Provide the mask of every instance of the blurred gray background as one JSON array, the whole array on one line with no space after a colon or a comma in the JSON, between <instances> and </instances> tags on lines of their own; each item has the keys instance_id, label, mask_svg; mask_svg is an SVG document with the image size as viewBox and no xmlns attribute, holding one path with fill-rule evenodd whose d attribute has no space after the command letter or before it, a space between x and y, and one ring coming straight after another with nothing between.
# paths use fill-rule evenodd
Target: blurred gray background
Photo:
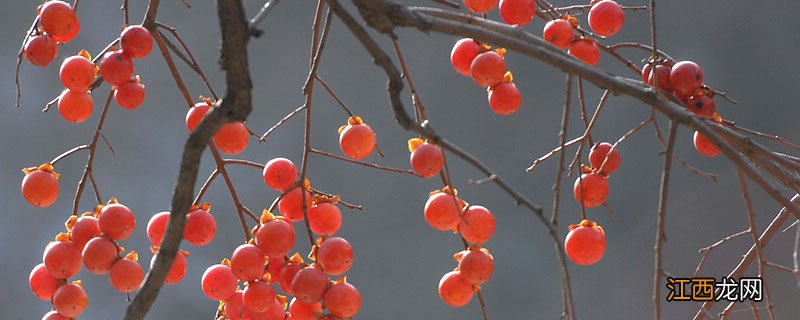
<instances>
[{"instance_id":1,"label":"blurred gray background","mask_svg":"<svg viewBox=\"0 0 800 320\"><path fill-rule=\"evenodd\" d=\"M5 223L0 224L0 247L4 270L0 279L0 319L39 319L51 306L30 293L26 279L31 268L40 262L43 248L63 227L87 153L81 153L58 163L62 191L56 204L46 209L32 208L20 197L21 168L46 162L66 149L90 141L108 86L97 89L95 115L81 126L64 122L55 111L42 113L40 108L62 90L56 73L61 60L83 48L95 53L120 34L120 1L83 0L79 10L82 29L76 40L62 47L57 61L45 70L23 63L21 79L24 94L21 109L13 108L15 55L39 1L5 1L1 10L0 85L2 148L0 155L0 202ZM435 289L441 276L456 266L451 256L462 246L456 236L428 228L421 213L429 191L442 187L437 179L419 180L312 155L309 174L314 187L342 195L344 200L365 205L364 213L343 210L345 223L339 233L353 244L357 258L347 278L362 292L363 306L357 319L480 319L478 301L457 310L442 304ZM719 113L739 124L779 134L799 142L795 94L800 74L794 31L800 29L800 1L673 1L659 1L659 46L678 59L691 59L703 66L706 82L740 100L739 106L718 100ZM451 140L476 155L536 203L550 209L555 160L542 164L533 175L523 172L530 162L556 145L563 100L564 77L558 69L511 52L506 60L523 95L523 107L511 117L496 116L487 105L486 92L450 68L449 51L457 38L408 30L398 30L407 61L433 126ZM569 263L579 319L651 319L652 268L657 195L662 158L652 128L647 128L620 147L624 165L610 180L612 190L608 202L619 215L614 221L600 208L587 213L608 231L608 249L602 261L588 268ZM136 61L136 72L147 86L147 102L132 113L113 105L104 132L116 149L116 158L101 144L94 169L104 199L114 195L135 212L139 226L135 235L121 245L140 251L143 265L150 261L144 227L151 214L168 209L186 131L184 123L185 105L156 50L148 58ZM488 245L497 261L495 275L483 288L490 319L558 319L561 308L558 268L544 226L492 185L471 186L466 181L483 177L451 155L452 178L466 200L489 207L497 217L497 232ZM678 277L691 277L699 258L698 249L745 228L747 222L734 167L722 158L704 159L693 150L690 130L681 127L676 152L699 168L721 174L719 185L676 166L673 171L665 251L665 270ZM302 102L301 88L308 69L308 48L315 1L283 1L262 25L265 35L250 42L255 107L248 125L262 132ZM370 124L386 157L367 159L389 166L408 168L406 141L411 135L397 126L386 101L385 77L341 23L335 20L319 73L352 109ZM183 248L191 252L188 274L181 284L165 287L149 315L150 319L211 319L217 304L203 296L198 281L206 267L229 255L244 239L230 199L222 181L216 182L205 199L213 203L219 229L216 241L200 249L184 243ZM219 92L224 93L224 74L217 68L219 29L213 0L194 0L189 10L178 1L162 1L158 20L178 28ZM595 139L613 141L649 115L649 108L628 97L612 97L594 132ZM299 116L280 129L263 145L254 141L240 157L262 163L280 155L301 162L303 124ZM320 86L314 97L313 147L339 154L336 131L347 117ZM119 319L127 306L125 295L114 292L106 279L83 272L77 277L83 280L91 302L81 319ZM266 188L258 171L247 167L229 168L245 205L260 212L277 194ZM767 272L779 318L798 319L800 292L790 274L772 269ZM745 236L714 251L701 275L719 278L728 273L752 242ZM624 30L605 42L649 41L648 12L627 12ZM766 251L768 260L790 266L794 232L776 235ZM780 207L753 186L753 195L760 229L764 228ZM580 209L570 195L572 179L566 179L560 232L563 238L567 224L578 222ZM694 315L699 303L664 303L664 319L685 319ZM192 96L209 95L198 78L180 66ZM600 66L613 73L636 77L620 64L603 54ZM132 21L140 21L147 1L143 0L132 0ZM587 84L587 105L593 110L601 92ZM203 181L214 167L209 154L204 158L199 180ZM525 28L538 36L544 23L538 18ZM247 0L248 15L253 16L264 1ZM749 308L740 306L733 319L752 319ZM300 231L296 248L305 256L308 249ZM624 53L637 63L647 54L630 50ZM579 135L580 121L573 117L570 138ZM88 191L80 210L90 210L93 201ZM643 5L647 1L621 1L626 5ZM390 50L385 36L377 39Z\"/></svg>"}]
</instances>

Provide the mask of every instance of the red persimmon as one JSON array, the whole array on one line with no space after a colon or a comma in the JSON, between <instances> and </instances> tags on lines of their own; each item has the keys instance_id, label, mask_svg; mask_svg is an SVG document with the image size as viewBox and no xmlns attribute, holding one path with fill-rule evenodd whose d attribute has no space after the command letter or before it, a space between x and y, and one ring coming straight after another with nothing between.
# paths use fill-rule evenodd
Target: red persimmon
<instances>
[{"instance_id":1,"label":"red persimmon","mask_svg":"<svg viewBox=\"0 0 800 320\"><path fill-rule=\"evenodd\" d=\"M115 101L122 107L128 110L132 110L135 109L144 102L145 96L145 86L140 81L137 76L136 78L116 87L114 94Z\"/></svg>"},{"instance_id":2,"label":"red persimmon","mask_svg":"<svg viewBox=\"0 0 800 320\"><path fill-rule=\"evenodd\" d=\"M502 82L490 87L488 94L488 99L490 106L495 113L501 115L509 115L517 111L521 104L521 95L515 84L511 82Z\"/></svg>"},{"instance_id":3,"label":"red persimmon","mask_svg":"<svg viewBox=\"0 0 800 320\"><path fill-rule=\"evenodd\" d=\"M53 170L52 165L46 164L39 167L28 168L24 170L25 174L21 184L21 192L25 200L30 204L37 207L46 207L52 205L57 199L59 192L59 175Z\"/></svg>"},{"instance_id":4,"label":"red persimmon","mask_svg":"<svg viewBox=\"0 0 800 320\"><path fill-rule=\"evenodd\" d=\"M565 49L569 47L574 38L574 28L569 21L562 19L556 19L548 22L544 27L543 34L544 39L550 43L561 49Z\"/></svg>"},{"instance_id":5,"label":"red persimmon","mask_svg":"<svg viewBox=\"0 0 800 320\"><path fill-rule=\"evenodd\" d=\"M609 191L609 187L606 178L596 173L584 173L574 182L573 192L576 200L580 203L582 202L585 208L593 208L602 205L607 199Z\"/></svg>"},{"instance_id":6,"label":"red persimmon","mask_svg":"<svg viewBox=\"0 0 800 320\"><path fill-rule=\"evenodd\" d=\"M479 43L470 38L464 38L455 43L451 51L450 57L452 65L457 72L465 76L471 76L471 64L475 57L480 53L481 47Z\"/></svg>"},{"instance_id":7,"label":"red persimmon","mask_svg":"<svg viewBox=\"0 0 800 320\"><path fill-rule=\"evenodd\" d=\"M91 116L93 108L93 100L89 92L83 91L72 91L67 89L60 95L58 103L58 110L60 115L67 121L75 123L80 123L86 120Z\"/></svg>"},{"instance_id":8,"label":"red persimmon","mask_svg":"<svg viewBox=\"0 0 800 320\"><path fill-rule=\"evenodd\" d=\"M624 13L621 6L617 2L610 0L605 0L595 3L592 7L588 15L588 22L594 32L602 36L610 36L615 34L620 31L624 23Z\"/></svg>"},{"instance_id":9,"label":"red persimmon","mask_svg":"<svg viewBox=\"0 0 800 320\"><path fill-rule=\"evenodd\" d=\"M59 72L60 81L66 88L73 91L82 92L88 91L95 80L97 75L97 67L90 59L83 55L75 55L64 60L61 65Z\"/></svg>"},{"instance_id":10,"label":"red persimmon","mask_svg":"<svg viewBox=\"0 0 800 320\"><path fill-rule=\"evenodd\" d=\"M535 0L500 0L499 5L499 10L501 17L507 24L512 25L524 26L531 22L536 12Z\"/></svg>"},{"instance_id":11,"label":"red persimmon","mask_svg":"<svg viewBox=\"0 0 800 320\"><path fill-rule=\"evenodd\" d=\"M691 61L679 61L672 67L669 78L672 86L677 94L684 96L691 96L703 83L703 74L701 68L695 63Z\"/></svg>"},{"instance_id":12,"label":"red persimmon","mask_svg":"<svg viewBox=\"0 0 800 320\"><path fill-rule=\"evenodd\" d=\"M33 65L43 67L49 65L56 57L58 53L58 46L55 40L48 35L37 35L31 37L25 45L23 53L25 58Z\"/></svg>"},{"instance_id":13,"label":"red persimmon","mask_svg":"<svg viewBox=\"0 0 800 320\"><path fill-rule=\"evenodd\" d=\"M130 57L121 51L110 51L103 56L99 66L101 77L108 83L116 85L121 85L129 81L133 74L134 70L134 66Z\"/></svg>"},{"instance_id":14,"label":"red persimmon","mask_svg":"<svg viewBox=\"0 0 800 320\"><path fill-rule=\"evenodd\" d=\"M464 5L471 11L475 13L487 13L493 9L497 5L499 0L464 0Z\"/></svg>"},{"instance_id":15,"label":"red persimmon","mask_svg":"<svg viewBox=\"0 0 800 320\"><path fill-rule=\"evenodd\" d=\"M146 57L151 51L153 47L153 40L148 30L140 25L133 25L125 28L121 33L120 44L123 52L132 58L137 59Z\"/></svg>"},{"instance_id":16,"label":"red persimmon","mask_svg":"<svg viewBox=\"0 0 800 320\"><path fill-rule=\"evenodd\" d=\"M571 225L564 245L567 256L575 263L581 265L590 265L596 263L603 257L606 247L606 243L605 234L602 228L592 221L584 220L579 224Z\"/></svg>"},{"instance_id":17,"label":"red persimmon","mask_svg":"<svg viewBox=\"0 0 800 320\"><path fill-rule=\"evenodd\" d=\"M617 149L615 148L612 150L613 145L607 142L603 142L593 145L589 153L589 160L592 167L599 170L605 175L609 175L618 170L621 164L621 158Z\"/></svg>"},{"instance_id":18,"label":"red persimmon","mask_svg":"<svg viewBox=\"0 0 800 320\"><path fill-rule=\"evenodd\" d=\"M476 56L472 61L470 69L473 80L476 84L482 87L488 87L501 82L504 78L506 67L503 56L499 53L495 51L487 51Z\"/></svg>"},{"instance_id":19,"label":"red persimmon","mask_svg":"<svg viewBox=\"0 0 800 320\"><path fill-rule=\"evenodd\" d=\"M568 53L572 55L578 59L592 66L596 66L599 61L599 48L594 40L590 38L580 37L572 42L569 48Z\"/></svg>"},{"instance_id":20,"label":"red persimmon","mask_svg":"<svg viewBox=\"0 0 800 320\"><path fill-rule=\"evenodd\" d=\"M70 34L76 26L78 19L76 14L71 5L63 1L56 0L46 2L41 8L39 12L40 20L40 24L43 30L49 34L60 36L65 36Z\"/></svg>"},{"instance_id":21,"label":"red persimmon","mask_svg":"<svg viewBox=\"0 0 800 320\"><path fill-rule=\"evenodd\" d=\"M715 157L721 154L721 150L703 135L696 131L695 132L693 138L693 143L696 150L702 155L706 157Z\"/></svg>"},{"instance_id":22,"label":"red persimmon","mask_svg":"<svg viewBox=\"0 0 800 320\"><path fill-rule=\"evenodd\" d=\"M473 287L465 280L464 280L459 271L451 271L443 276L439 282L438 291L441 298L447 305L454 307L460 307L465 305L470 302L474 293Z\"/></svg>"},{"instance_id":23,"label":"red persimmon","mask_svg":"<svg viewBox=\"0 0 800 320\"><path fill-rule=\"evenodd\" d=\"M249 131L243 122L231 122L223 125L214 136L215 143L221 152L230 155L235 155L244 151L249 143Z\"/></svg>"}]
</instances>

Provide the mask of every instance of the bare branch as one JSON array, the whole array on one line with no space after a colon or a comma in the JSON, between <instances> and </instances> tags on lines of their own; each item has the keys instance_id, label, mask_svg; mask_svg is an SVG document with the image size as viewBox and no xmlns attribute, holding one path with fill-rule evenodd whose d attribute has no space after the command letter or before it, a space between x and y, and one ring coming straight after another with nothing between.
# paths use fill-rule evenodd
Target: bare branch
<instances>
[{"instance_id":1,"label":"bare branch","mask_svg":"<svg viewBox=\"0 0 800 320\"><path fill-rule=\"evenodd\" d=\"M318 74L313 75L317 81L322 85L331 96L340 106L348 115L352 117L354 115L349 109L328 85Z\"/></svg>"},{"instance_id":2,"label":"bare branch","mask_svg":"<svg viewBox=\"0 0 800 320\"><path fill-rule=\"evenodd\" d=\"M89 145L82 145L75 147L59 155L50 161L48 162L53 165L54 165L61 160L74 153L78 151L89 149Z\"/></svg>"},{"instance_id":3,"label":"bare branch","mask_svg":"<svg viewBox=\"0 0 800 320\"><path fill-rule=\"evenodd\" d=\"M758 240L762 247L766 246L773 237L779 232L781 228L793 211L789 208L783 207L767 227L761 234ZM748 269L750 265L756 258L756 250L754 244L747 252L735 268L729 273L728 278L740 278L744 272ZM712 300L704 302L694 317L695 320L705 319L708 311L712 308L716 301ZM795 194L790 201L795 207L800 201L800 194Z\"/></svg>"},{"instance_id":4,"label":"bare branch","mask_svg":"<svg viewBox=\"0 0 800 320\"><path fill-rule=\"evenodd\" d=\"M268 0L262 7L253 19L249 20L248 26L252 35L255 37L259 37L264 32L258 28L258 26L267 16L274 8L276 6L280 3L280 0Z\"/></svg>"},{"instance_id":5,"label":"bare branch","mask_svg":"<svg viewBox=\"0 0 800 320\"><path fill-rule=\"evenodd\" d=\"M565 100L562 115L561 129L559 133L559 138L560 142L559 149L559 160L555 176L555 181L552 188L553 192L553 205L550 223L554 226L558 226L558 216L560 205L560 192L565 166L565 146L567 137L566 137L568 128L573 82L573 78L572 74L567 74L566 79L566 89ZM586 125L588 129L588 123Z\"/></svg>"},{"instance_id":6,"label":"bare branch","mask_svg":"<svg viewBox=\"0 0 800 320\"><path fill-rule=\"evenodd\" d=\"M77 188L73 202L73 206L72 215L77 215L78 213L81 197L86 184L87 180L92 177L93 163L94 161L97 144L103 128L113 96L113 90L111 90L106 100L91 142L88 147L89 149L89 155L82 175ZM93 177L92 182L98 204L102 204L102 199L100 199L99 192L96 187Z\"/></svg>"},{"instance_id":7,"label":"bare branch","mask_svg":"<svg viewBox=\"0 0 800 320\"><path fill-rule=\"evenodd\" d=\"M658 213L655 246L655 263L653 279L653 286L654 318L657 320L661 319L661 276L663 273L663 241L665 237L665 226L670 176L671 167L678 124L672 120L670 127L667 145L662 172L659 196Z\"/></svg>"},{"instance_id":8,"label":"bare branch","mask_svg":"<svg viewBox=\"0 0 800 320\"><path fill-rule=\"evenodd\" d=\"M15 80L16 90L16 100L15 105L17 108L19 107L22 93L19 79L20 73L20 68L22 61L25 46L30 38L34 33L39 22L39 17L37 14L37 18L33 22L31 26L26 33L19 50L17 55L16 62Z\"/></svg>"},{"instance_id":9,"label":"bare branch","mask_svg":"<svg viewBox=\"0 0 800 320\"><path fill-rule=\"evenodd\" d=\"M749 234L750 230L745 230L729 235L706 247L700 249L699 251L702 255L697 266L695 271L692 277L697 277L705 262L707 258L714 249L723 244L738 237L743 236Z\"/></svg>"},{"instance_id":10,"label":"bare branch","mask_svg":"<svg viewBox=\"0 0 800 320\"><path fill-rule=\"evenodd\" d=\"M259 142L265 142L267 137L279 127L289 120L295 115L299 113L305 109L307 105L301 105L285 116L263 134L261 136L259 139Z\"/></svg>"},{"instance_id":11,"label":"bare branch","mask_svg":"<svg viewBox=\"0 0 800 320\"><path fill-rule=\"evenodd\" d=\"M408 174L418 176L418 174L411 170L407 169L401 169L383 166L376 164L360 161L355 160L340 156L327 152L311 148L309 152L323 156L335 159L368 167L391 172Z\"/></svg>"},{"instance_id":12,"label":"bare branch","mask_svg":"<svg viewBox=\"0 0 800 320\"><path fill-rule=\"evenodd\" d=\"M743 198L745 201L745 206L749 225L749 229L748 229L754 243L753 247L755 249L758 260L758 269L759 275L762 279L764 292L768 308L769 315L772 320L776 319L774 307L769 289L768 281L765 274L766 264L766 259L762 252L762 245L759 241L755 215L752 204L744 172L740 168L737 172L742 190Z\"/></svg>"},{"instance_id":13,"label":"bare branch","mask_svg":"<svg viewBox=\"0 0 800 320\"><path fill-rule=\"evenodd\" d=\"M177 253L182 235L186 215L192 202L192 197L199 167L200 158L213 133L227 121L243 121L251 111L251 92L252 86L248 70L247 43L250 37L242 1L218 1L217 7L222 31L222 67L226 72L227 92L219 108L215 108L190 135L185 145L177 184L173 195L170 218L162 245L141 289L129 306L125 318L127 320L138 320L144 318L159 292ZM159 0L150 0L144 24L152 33ZM168 64L175 67L163 43L159 43L159 48ZM179 78L173 73L177 83Z\"/></svg>"}]
</instances>

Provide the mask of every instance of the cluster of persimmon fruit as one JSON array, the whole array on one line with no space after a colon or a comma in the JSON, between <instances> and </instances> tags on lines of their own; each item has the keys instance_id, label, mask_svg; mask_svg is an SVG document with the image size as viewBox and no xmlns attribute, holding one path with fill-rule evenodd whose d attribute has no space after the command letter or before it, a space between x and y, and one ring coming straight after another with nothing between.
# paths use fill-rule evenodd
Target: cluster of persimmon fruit
<instances>
[{"instance_id":1,"label":"cluster of persimmon fruit","mask_svg":"<svg viewBox=\"0 0 800 320\"><path fill-rule=\"evenodd\" d=\"M457 41L450 53L450 60L455 70L462 75L471 76L476 83L482 86L487 86L489 104L493 111L500 115L509 115L518 110L521 104L521 97L510 72L506 72L506 66L504 60L505 49L491 50L490 46L470 38L466 38ZM584 172L576 181L573 189L576 200L585 208L593 208L604 204L609 192L607 177L621 166L619 152L609 143L599 143L592 147L589 158L593 167L583 167ZM579 20L573 16L567 14L546 23L543 30L543 39L560 49L567 49L568 54L592 66L597 66L600 56L599 47L593 38L585 36L585 32L579 28ZM565 250L568 257L577 264L582 265L594 264L601 259L605 251L606 242L604 230L594 222L585 219L578 224L571 225L565 241ZM501 17L506 24L522 27L530 23L534 18L536 11L536 2L532 0L464 0L465 7L475 14L487 14L497 6ZM624 23L624 13L622 7L616 2L611 0L593 1L588 14L588 22L594 34L605 37L613 35L620 31ZM464 257L460 254L456 254L457 259ZM582 35L576 38L576 31Z\"/></svg>"},{"instance_id":2,"label":"cluster of persimmon fruit","mask_svg":"<svg viewBox=\"0 0 800 320\"><path fill-rule=\"evenodd\" d=\"M284 158L274 158L264 166L263 177L267 187L281 193L278 205L281 215L276 215L265 209L261 215L259 224L252 229L253 239L237 247L229 258L207 268L201 279L202 290L209 299L220 301L219 313L227 319L263 319L270 320L289 319L300 320L323 319L347 319L352 317L360 310L361 300L359 291L347 281L345 274L352 266L354 255L352 245L343 238L335 236L342 224L341 210L336 206L339 197L314 193L306 179L302 185L298 181L298 170L291 160ZM299 252L290 255L295 243L295 231L293 223L305 220L307 215L309 229L318 236L309 255L313 263L305 263ZM286 295L277 294L278 289ZM294 296L290 302L287 295Z\"/></svg>"},{"instance_id":3,"label":"cluster of persimmon fruit","mask_svg":"<svg viewBox=\"0 0 800 320\"><path fill-rule=\"evenodd\" d=\"M471 205L457 197L457 191L446 185L443 189L431 192L423 210L425 221L436 230L456 232L468 245L466 249L455 254L454 257L458 264L454 270L445 274L441 279L438 288L439 295L446 304L456 307L464 306L470 301L476 292L480 292L480 286L490 279L494 270L494 259L488 249L481 246L494 235L495 225L494 216L486 207ZM339 141L342 152L348 157L358 160L368 157L376 147L375 135L371 128L358 116L349 117L347 124L339 128L340 137ZM440 147L430 141L417 138L408 139L409 161L414 173L423 178L430 178L441 174L444 164L444 154ZM314 206L309 213L309 222L314 230ZM330 239L322 242L323 247Z\"/></svg>"},{"instance_id":4,"label":"cluster of persimmon fruit","mask_svg":"<svg viewBox=\"0 0 800 320\"><path fill-rule=\"evenodd\" d=\"M600 48L592 36L609 37L619 32L624 24L624 10L617 2L610 0L591 1L587 19L593 35L580 28L580 22L577 17L565 14L546 23L543 30L543 39L560 49L567 49L567 53L589 65L596 66L600 58ZM489 45L470 38L458 40L451 51L450 60L455 70L462 75L471 76L478 85L488 85L489 103L495 113L505 115L515 112L521 104L519 90L513 85L510 73L505 73L504 49L491 50ZM698 115L720 121L713 98L715 91L703 83L702 69L693 61L675 61L668 59L651 59L642 69L642 80L685 104L687 109ZM584 208L594 208L605 204L609 191L607 178L620 167L620 157L615 145L604 142L593 146L589 155L590 167L583 165L581 175L576 179L573 190L576 201ZM594 222L585 219L579 223L570 226L565 242L566 255L575 263L581 265L590 265L599 261L604 254L606 242L604 230ZM522 27L530 23L536 14L536 0L464 0L465 7L472 13L485 15L498 6L501 19L507 24ZM720 150L696 131L693 138L695 149L704 156L713 157L720 154Z\"/></svg>"},{"instance_id":5,"label":"cluster of persimmon fruit","mask_svg":"<svg viewBox=\"0 0 800 320\"><path fill-rule=\"evenodd\" d=\"M343 223L338 196L320 193L311 188L308 179L299 179L297 168L291 160L279 157L266 162L262 174L267 188L279 192L278 215L265 208L257 225L251 230L252 239L238 246L229 257L207 268L201 279L201 287L207 297L218 302L221 319L279 320L348 319L356 315L361 307L361 293L346 279L355 255L348 240L336 235ZM83 312L88 302L80 281L69 281L84 266L94 274L108 274L112 287L123 293L135 292L141 286L144 276L136 251L127 252L119 243L134 232L136 220L130 209L113 199L80 216L72 215L65 224L67 232L61 233L45 249L42 263L33 268L29 276L30 287L37 297L51 302L53 308L42 320L74 319ZM423 210L424 219L433 229L457 234L464 242L464 249L453 254L458 266L442 277L438 285L438 293L445 304L455 307L465 306L493 275L495 259L484 245L495 233L495 218L490 209L461 200L456 189L446 184L429 194ZM125 109L135 109L144 102L145 87L134 73L133 59L145 58L152 50L153 40L147 28L136 25L123 28L118 42L120 49L110 46L97 65L86 50L63 60L58 76L65 88L58 98L59 114L69 122L80 123L91 117L93 106L91 91L103 80L112 86L116 102ZM468 38L457 40L449 56L454 69L487 90L489 106L498 115L511 115L522 105L521 95L505 62L505 50ZM613 0L594 0L587 16L592 35L580 28L579 19L567 14L547 22L542 37L549 43L591 66L599 63L600 49L592 36L609 37L620 31L624 23L624 9ZM715 91L703 83L702 69L694 62L652 58L642 69L642 80L681 101L695 114L721 121L713 99ZM80 21L70 4L57 0L51 0L38 7L37 24L24 46L23 55L34 66L47 66L57 58L59 46L79 35ZM603 142L594 145L589 152L589 166L584 166L573 187L574 198L584 209L604 205L609 193L608 179L622 164L616 145ZM596 222L585 219L569 227L564 246L567 257L577 265L590 265L602 260L606 247L605 231ZM48 207L57 200L59 175L48 162L37 167L26 168L21 190L26 201L35 207ZM377 149L376 134L360 116L351 115L338 130L340 151L347 157L358 161L369 157ZM464 0L465 7L475 14L485 14L497 7L504 23L521 27L531 23L536 13L536 0ZM444 153L433 141L414 138L408 140L409 159L412 172L423 179L441 175L445 182ZM183 238L192 245L203 246L212 242L216 235L216 222L208 202L192 206L187 215ZM224 154L237 155L247 148L251 134L244 121L224 124L214 135L214 145ZM154 263L170 218L170 212L160 212L152 216L146 228ZM193 132L204 118L220 104L201 96L199 101L189 108L185 120L188 131ZM306 262L295 250L295 229L293 223L302 222L316 235ZM180 250L164 283L173 284L180 282L186 273L188 252ZM696 131L693 144L702 155L712 157L721 151Z\"/></svg>"},{"instance_id":6,"label":"cluster of persimmon fruit","mask_svg":"<svg viewBox=\"0 0 800 320\"><path fill-rule=\"evenodd\" d=\"M514 83L511 72L507 71L504 57L506 50L502 48L493 50L489 45L470 38L465 38L456 42L451 51L450 59L455 70L462 75L471 77L478 86L487 87L489 105L496 114L503 115L510 115L518 110L522 102L520 92ZM593 38L581 36L575 39L575 31L579 26L578 18L568 15L550 21L544 26L543 36L547 41L561 49L568 49L568 53L594 67L599 61L600 54L598 45ZM532 0L465 0L464 5L472 12L478 14L486 14L498 6L501 18L508 24L521 27L530 23L536 14L536 2ZM614 1L604 0L593 4L588 15L588 21L594 33L601 36L611 36L621 29L624 22L624 13L622 7Z\"/></svg>"},{"instance_id":7,"label":"cluster of persimmon fruit","mask_svg":"<svg viewBox=\"0 0 800 320\"><path fill-rule=\"evenodd\" d=\"M655 86L664 93L672 96L685 104L688 110L699 116L712 119L720 123L723 119L717 112L716 104L713 99L715 92L703 82L703 73L699 65L692 61L683 61L677 62L667 59L661 59L655 60L651 59L642 69L642 80L646 83ZM693 136L693 145L700 154L707 157L717 157L722 151L696 130Z\"/></svg>"},{"instance_id":8,"label":"cluster of persimmon fruit","mask_svg":"<svg viewBox=\"0 0 800 320\"><path fill-rule=\"evenodd\" d=\"M134 250L123 256L125 249L118 243L132 235L135 227L135 218L133 212L113 198L106 205L98 205L93 212L87 212L80 216L73 215L65 222L66 232L60 233L46 247L43 254L43 262L34 267L29 276L29 284L32 291L38 298L51 302L53 310L44 315L43 320L51 320L74 319L84 311L89 302L80 280L70 282L69 279L77 275L84 265L89 272L98 275L108 274L111 285L118 291L126 294L138 290L144 278L144 270L138 262L138 254Z\"/></svg>"},{"instance_id":9,"label":"cluster of persimmon fruit","mask_svg":"<svg viewBox=\"0 0 800 320\"><path fill-rule=\"evenodd\" d=\"M91 91L99 74L102 79L113 86L115 99L121 107L131 110L136 108L144 101L145 89L138 76L133 76L134 64L132 60L146 57L152 49L153 41L148 30L141 26L133 25L125 28L121 33L119 41L121 49L111 48L96 65L88 51L82 50L76 55L67 58L62 62L59 72L59 78L65 89L58 97L58 109L61 116L69 122L78 123L85 121L91 116L94 106ZM54 0L45 3L39 7L38 24L34 35L30 36L23 50L24 56L31 64L43 67L49 65L58 55L58 43L66 43L78 35L80 26L78 17L71 5L62 1Z\"/></svg>"}]
</instances>

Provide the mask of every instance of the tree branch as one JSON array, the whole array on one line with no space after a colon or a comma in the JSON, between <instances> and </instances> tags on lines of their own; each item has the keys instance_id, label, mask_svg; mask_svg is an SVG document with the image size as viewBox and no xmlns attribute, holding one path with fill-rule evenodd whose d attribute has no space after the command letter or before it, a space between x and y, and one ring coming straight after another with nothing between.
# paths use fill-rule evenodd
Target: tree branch
<instances>
[{"instance_id":1,"label":"tree branch","mask_svg":"<svg viewBox=\"0 0 800 320\"><path fill-rule=\"evenodd\" d=\"M663 243L665 236L665 223L668 198L669 182L674 147L678 124L673 121L670 124L670 128L661 179L661 184L659 194L658 214L656 235L654 251L655 251L655 263L653 279L653 288L654 318L657 320L661 319L661 277L663 273Z\"/></svg>"},{"instance_id":2,"label":"tree branch","mask_svg":"<svg viewBox=\"0 0 800 320\"><path fill-rule=\"evenodd\" d=\"M185 219L192 201L201 156L211 137L225 122L245 120L252 108L251 99L252 84L250 79L247 52L247 45L250 35L244 9L241 1L218 1L217 5L222 35L222 51L221 66L226 72L227 92L220 106L211 112L190 135L184 147L177 184L173 194L170 218L161 248L157 254L153 268L148 274L144 285L129 306L125 318L126 320L143 319L156 299L173 262L181 240ZM159 0L151 0L148 9L148 13L145 20L150 22L148 29L153 30Z\"/></svg>"},{"instance_id":3,"label":"tree branch","mask_svg":"<svg viewBox=\"0 0 800 320\"><path fill-rule=\"evenodd\" d=\"M400 126L407 130L416 132L457 156L487 176L494 176L493 181L518 204L531 211L542 223L546 227L554 245L561 273L562 287L565 293L565 316L569 319L574 319L574 311L568 273L565 261L564 254L556 228L545 217L542 207L534 203L515 190L478 159L437 134L431 127L418 124L412 119L405 109L400 96L403 86L401 75L391 59L358 22L335 0L327 0L331 7L337 15L373 58L374 62L383 69L388 78L388 85L387 90L391 107ZM366 21L377 30L387 33L391 38L395 37L391 32L393 23L374 15L375 6L389 5L383 1L353 0L359 8ZM403 6L392 2L392 6Z\"/></svg>"}]
</instances>

